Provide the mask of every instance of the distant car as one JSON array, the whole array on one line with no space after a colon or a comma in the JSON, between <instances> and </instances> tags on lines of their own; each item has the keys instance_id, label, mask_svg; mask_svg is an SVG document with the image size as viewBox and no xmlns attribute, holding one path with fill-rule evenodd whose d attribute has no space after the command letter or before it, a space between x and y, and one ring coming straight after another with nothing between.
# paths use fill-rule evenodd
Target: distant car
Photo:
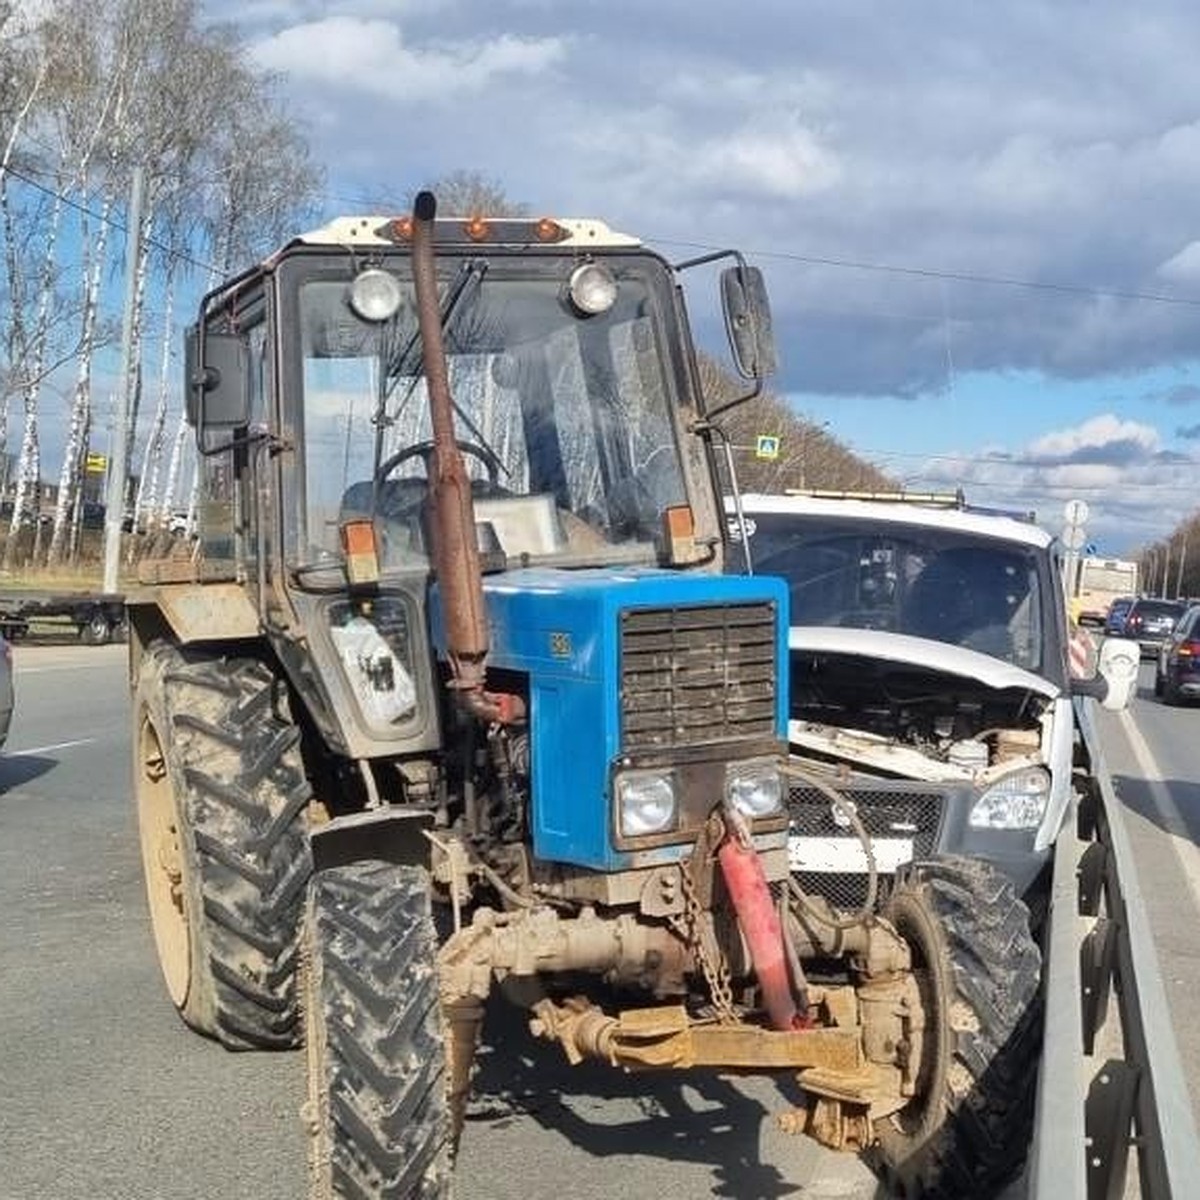
<instances>
[{"instance_id":1,"label":"distant car","mask_svg":"<svg viewBox=\"0 0 1200 1200\"><path fill-rule=\"evenodd\" d=\"M1135 597L1122 597L1116 599L1110 604L1105 617L1103 631L1106 636L1122 636L1126 617L1134 602Z\"/></svg>"},{"instance_id":2,"label":"distant car","mask_svg":"<svg viewBox=\"0 0 1200 1200\"><path fill-rule=\"evenodd\" d=\"M1143 657L1156 656L1161 646L1169 639L1177 623L1188 607L1182 602L1150 598L1137 598L1127 613L1122 633L1124 637L1138 641Z\"/></svg>"},{"instance_id":3,"label":"distant car","mask_svg":"<svg viewBox=\"0 0 1200 1200\"><path fill-rule=\"evenodd\" d=\"M1187 609L1177 623L1169 638L1160 648L1154 690L1168 705L1182 700L1200 698L1200 604Z\"/></svg>"},{"instance_id":4,"label":"distant car","mask_svg":"<svg viewBox=\"0 0 1200 1200\"><path fill-rule=\"evenodd\" d=\"M14 693L11 644L0 634L0 748L6 743L14 705Z\"/></svg>"}]
</instances>

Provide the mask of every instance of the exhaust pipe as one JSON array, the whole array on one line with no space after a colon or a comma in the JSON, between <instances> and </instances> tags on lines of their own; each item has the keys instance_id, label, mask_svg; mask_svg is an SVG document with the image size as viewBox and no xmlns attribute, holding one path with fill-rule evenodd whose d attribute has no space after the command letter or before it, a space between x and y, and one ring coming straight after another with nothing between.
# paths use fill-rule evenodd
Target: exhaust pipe
<instances>
[{"instance_id":1,"label":"exhaust pipe","mask_svg":"<svg viewBox=\"0 0 1200 1200\"><path fill-rule=\"evenodd\" d=\"M438 585L451 672L450 687L459 705L473 715L487 722L516 723L524 719L524 703L517 695L489 693L484 689L489 642L471 485L455 436L453 410L442 331L433 248L436 201L431 191L421 191L415 198L413 210L412 265L418 320L430 405L434 447L430 493L433 533L432 559Z\"/></svg>"}]
</instances>

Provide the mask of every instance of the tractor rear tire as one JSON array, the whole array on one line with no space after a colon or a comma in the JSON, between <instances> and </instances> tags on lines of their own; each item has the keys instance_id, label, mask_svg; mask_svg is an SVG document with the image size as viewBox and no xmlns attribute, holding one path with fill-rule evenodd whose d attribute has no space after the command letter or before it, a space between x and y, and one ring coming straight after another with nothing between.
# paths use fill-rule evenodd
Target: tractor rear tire
<instances>
[{"instance_id":1,"label":"tractor rear tire","mask_svg":"<svg viewBox=\"0 0 1200 1200\"><path fill-rule=\"evenodd\" d=\"M1029 914L1007 877L985 862L946 857L918 864L899 881L883 914L911 946L924 1006L931 1019L914 1101L903 1111L876 1123L875 1165L891 1193L907 1198L987 1197L996 1194L1020 1168L1030 1141L1041 1036L1040 952L1030 932Z\"/></svg>"},{"instance_id":2,"label":"tractor rear tire","mask_svg":"<svg viewBox=\"0 0 1200 1200\"><path fill-rule=\"evenodd\" d=\"M436 931L432 920L429 875L423 868L369 861L323 871L313 878L305 923L305 1034L308 1060L311 1197L368 1197L379 1200L440 1200L450 1194L455 1137L447 1074L446 1036L439 998Z\"/></svg>"},{"instance_id":3,"label":"tractor rear tire","mask_svg":"<svg viewBox=\"0 0 1200 1200\"><path fill-rule=\"evenodd\" d=\"M270 667L257 658L216 656L157 642L142 659L134 702L134 779L148 898L160 963L170 997L187 1024L233 1049L294 1047L301 1037L297 975L304 888L312 870L306 823L310 789L300 758L299 730L289 717L285 692Z\"/></svg>"}]
</instances>

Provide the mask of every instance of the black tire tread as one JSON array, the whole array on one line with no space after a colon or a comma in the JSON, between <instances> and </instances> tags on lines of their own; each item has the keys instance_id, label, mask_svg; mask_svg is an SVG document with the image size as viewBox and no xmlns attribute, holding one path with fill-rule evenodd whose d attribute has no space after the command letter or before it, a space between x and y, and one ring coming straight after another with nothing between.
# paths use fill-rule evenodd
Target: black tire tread
<instances>
[{"instance_id":1,"label":"black tire tread","mask_svg":"<svg viewBox=\"0 0 1200 1200\"><path fill-rule=\"evenodd\" d=\"M311 793L300 756L299 731L277 699L279 682L268 664L255 658L217 657L161 644L149 652L157 658L170 727L167 731L181 786L187 838L198 872L203 915L197 922L208 976L201 983L211 989L213 1002L200 1029L231 1048L290 1048L299 1044L302 1032L297 976L303 895L312 867L305 820Z\"/></svg>"},{"instance_id":2,"label":"black tire tread","mask_svg":"<svg viewBox=\"0 0 1200 1200\"><path fill-rule=\"evenodd\" d=\"M997 1193L1020 1168L1030 1140L1042 1029L1041 954L1030 932L1029 912L1006 876L989 864L975 860L948 858L917 865L897 889L888 908L894 916L898 905L919 904L933 917L941 936L940 962L951 985L949 996L949 1055L942 1094L928 1102L942 1105L944 1115L937 1127L914 1138L904 1136L886 1119L880 1127L883 1174L905 1197L985 1197Z\"/></svg>"},{"instance_id":3,"label":"black tire tread","mask_svg":"<svg viewBox=\"0 0 1200 1200\"><path fill-rule=\"evenodd\" d=\"M322 871L313 879L305 928L305 950L309 967L306 1017L309 1045L310 1114L314 1135L311 1165L314 1197L369 1197L373 1200L438 1200L450 1194L453 1144L436 960L437 938L431 912L428 873L422 868L367 862Z\"/></svg>"}]
</instances>

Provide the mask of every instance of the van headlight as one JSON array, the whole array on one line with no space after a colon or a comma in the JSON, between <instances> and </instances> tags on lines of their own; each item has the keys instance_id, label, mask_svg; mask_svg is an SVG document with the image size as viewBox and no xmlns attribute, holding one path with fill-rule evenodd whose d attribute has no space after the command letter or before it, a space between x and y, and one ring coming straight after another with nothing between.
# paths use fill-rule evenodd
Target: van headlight
<instances>
[{"instance_id":1,"label":"van headlight","mask_svg":"<svg viewBox=\"0 0 1200 1200\"><path fill-rule=\"evenodd\" d=\"M677 805L673 775L670 771L641 770L623 772L615 777L615 788L620 832L625 837L637 837L661 833L674 828L677 818Z\"/></svg>"},{"instance_id":2,"label":"van headlight","mask_svg":"<svg viewBox=\"0 0 1200 1200\"><path fill-rule=\"evenodd\" d=\"M726 801L740 814L749 819L758 819L778 814L782 808L783 786L778 763L770 758L729 764L726 769L725 786Z\"/></svg>"},{"instance_id":3,"label":"van headlight","mask_svg":"<svg viewBox=\"0 0 1200 1200\"><path fill-rule=\"evenodd\" d=\"M977 828L1006 829L1031 829L1039 826L1046 809L1050 793L1051 780L1048 772L1039 766L1020 770L1003 777L986 790L973 805L969 819L970 826Z\"/></svg>"}]
</instances>

